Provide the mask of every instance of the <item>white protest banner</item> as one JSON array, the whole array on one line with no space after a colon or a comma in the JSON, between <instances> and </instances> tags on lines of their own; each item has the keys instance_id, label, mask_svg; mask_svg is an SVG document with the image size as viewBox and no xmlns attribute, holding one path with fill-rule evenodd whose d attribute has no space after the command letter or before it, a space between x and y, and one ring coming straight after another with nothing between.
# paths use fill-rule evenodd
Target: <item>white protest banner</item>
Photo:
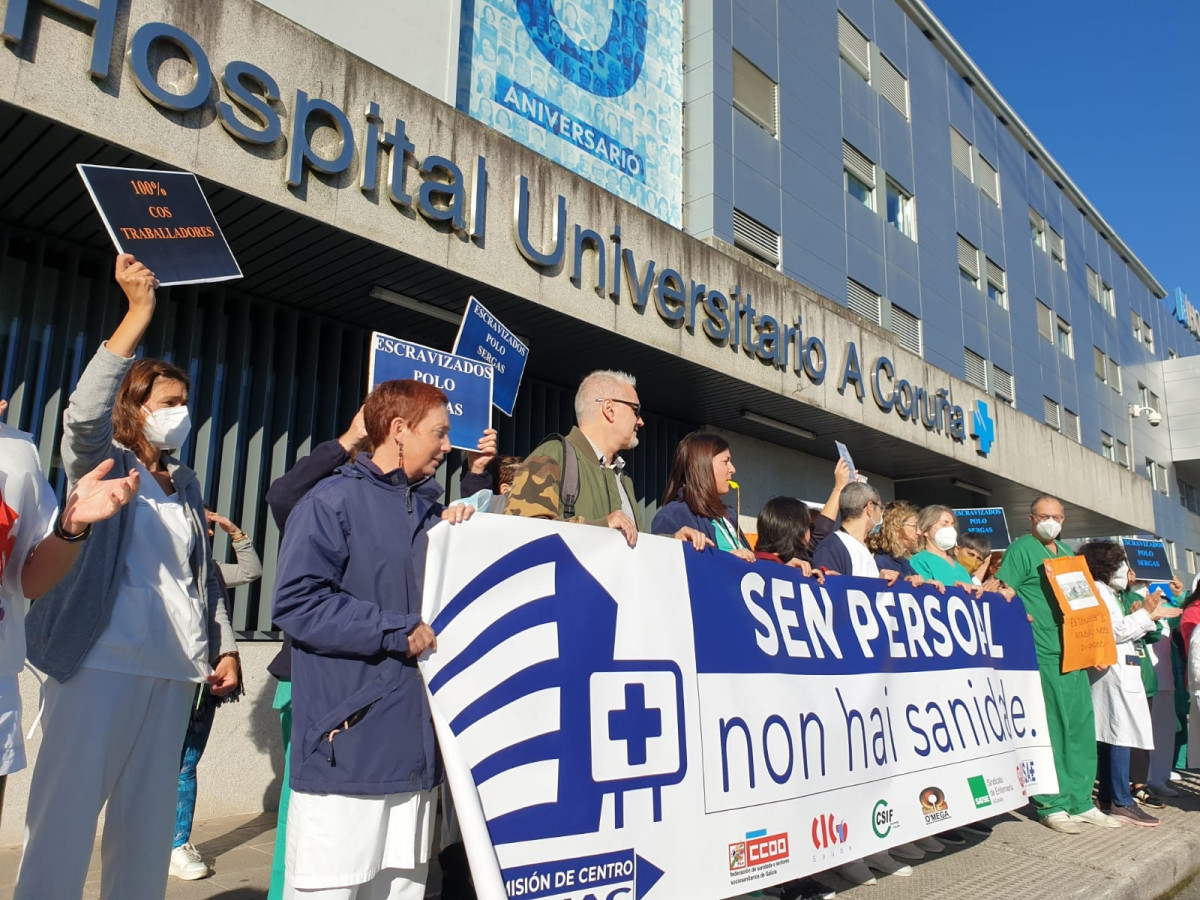
<instances>
[{"instance_id":1,"label":"white protest banner","mask_svg":"<svg viewBox=\"0 0 1200 900\"><path fill-rule=\"evenodd\" d=\"M641 534L634 550L612 529L479 514L463 525L433 529L427 561L423 615L438 635L438 648L420 663L480 899L731 898L1026 804L1026 795L1058 789L1030 628L1022 603L907 586L888 590L880 580L831 577L823 588L787 566L765 561L750 565L717 550L698 552L683 542Z\"/></svg>"}]
</instances>

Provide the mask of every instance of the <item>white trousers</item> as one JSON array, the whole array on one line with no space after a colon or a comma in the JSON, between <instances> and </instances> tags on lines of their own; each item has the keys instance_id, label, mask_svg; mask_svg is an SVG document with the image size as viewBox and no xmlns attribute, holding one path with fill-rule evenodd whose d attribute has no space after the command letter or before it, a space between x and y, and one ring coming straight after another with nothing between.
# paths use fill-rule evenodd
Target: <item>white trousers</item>
<instances>
[{"instance_id":1,"label":"white trousers","mask_svg":"<svg viewBox=\"0 0 1200 900\"><path fill-rule=\"evenodd\" d=\"M433 827L434 791L407 792L375 797L361 797L292 791L288 813L284 900L420 900L424 897Z\"/></svg>"},{"instance_id":2,"label":"white trousers","mask_svg":"<svg viewBox=\"0 0 1200 900\"><path fill-rule=\"evenodd\" d=\"M102 841L101 900L163 900L172 842L181 752L195 687L192 683L82 668L64 684L47 678L42 743L34 768L27 811L24 849L13 900L73 900L82 896L101 807L108 802Z\"/></svg>"}]
</instances>

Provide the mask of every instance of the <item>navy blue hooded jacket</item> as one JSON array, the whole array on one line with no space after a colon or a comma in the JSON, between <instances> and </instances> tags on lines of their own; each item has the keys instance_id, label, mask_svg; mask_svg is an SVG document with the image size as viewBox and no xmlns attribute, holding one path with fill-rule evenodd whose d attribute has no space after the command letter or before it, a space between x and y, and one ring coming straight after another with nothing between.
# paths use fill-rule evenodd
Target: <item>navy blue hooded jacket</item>
<instances>
[{"instance_id":1,"label":"navy blue hooded jacket","mask_svg":"<svg viewBox=\"0 0 1200 900\"><path fill-rule=\"evenodd\" d=\"M717 540L716 529L711 518L692 511L683 500L681 494L679 498L668 503L659 509L652 521L651 532L658 535L672 536L682 527L687 526L702 532L716 544ZM731 530L738 535L743 547L749 546L736 523L736 515L731 507L725 506L725 518Z\"/></svg>"},{"instance_id":2,"label":"navy blue hooded jacket","mask_svg":"<svg viewBox=\"0 0 1200 900\"><path fill-rule=\"evenodd\" d=\"M383 474L365 453L311 489L290 513L278 563L273 619L292 639L292 700L291 787L300 792L368 796L432 789L443 778L426 695L415 659L407 658L407 634L419 623L427 530L439 521L442 507L410 485L401 469Z\"/></svg>"}]
</instances>

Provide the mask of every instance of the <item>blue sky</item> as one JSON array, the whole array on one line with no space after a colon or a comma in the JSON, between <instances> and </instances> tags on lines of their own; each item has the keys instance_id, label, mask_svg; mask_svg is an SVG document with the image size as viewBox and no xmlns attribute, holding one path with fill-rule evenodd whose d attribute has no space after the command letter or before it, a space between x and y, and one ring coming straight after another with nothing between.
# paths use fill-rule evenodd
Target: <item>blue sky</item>
<instances>
[{"instance_id":1,"label":"blue sky","mask_svg":"<svg viewBox=\"0 0 1200 900\"><path fill-rule=\"evenodd\" d=\"M1200 31L1200 2L1189 0L1013 0L985 4L970 0L926 0L927 4L1103 216L1169 292L1180 286L1200 306L1200 179L1197 175L1200 128L1200 95L1196 91L1195 40Z\"/></svg>"}]
</instances>

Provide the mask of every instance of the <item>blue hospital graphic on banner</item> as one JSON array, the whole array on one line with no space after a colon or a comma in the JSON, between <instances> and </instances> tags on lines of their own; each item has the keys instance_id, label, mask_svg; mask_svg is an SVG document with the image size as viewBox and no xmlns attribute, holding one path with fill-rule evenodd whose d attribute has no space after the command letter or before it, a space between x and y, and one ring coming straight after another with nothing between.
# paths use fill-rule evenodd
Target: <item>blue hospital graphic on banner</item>
<instances>
[{"instance_id":1,"label":"blue hospital graphic on banner","mask_svg":"<svg viewBox=\"0 0 1200 900\"><path fill-rule=\"evenodd\" d=\"M427 560L422 614L437 634L437 648L419 661L479 898L719 900L767 887L1024 805L1028 794L1054 792L1057 784L1030 626L1021 602L904 585L889 589L882 580L830 577L822 586L784 565L763 561L751 566L729 554L645 534L632 549L610 529L478 513L467 524L434 528Z\"/></svg>"},{"instance_id":2,"label":"blue hospital graphic on banner","mask_svg":"<svg viewBox=\"0 0 1200 900\"><path fill-rule=\"evenodd\" d=\"M682 0L468 0L464 4L460 46L458 107L468 114L673 225L681 225L682 55Z\"/></svg>"}]
</instances>

